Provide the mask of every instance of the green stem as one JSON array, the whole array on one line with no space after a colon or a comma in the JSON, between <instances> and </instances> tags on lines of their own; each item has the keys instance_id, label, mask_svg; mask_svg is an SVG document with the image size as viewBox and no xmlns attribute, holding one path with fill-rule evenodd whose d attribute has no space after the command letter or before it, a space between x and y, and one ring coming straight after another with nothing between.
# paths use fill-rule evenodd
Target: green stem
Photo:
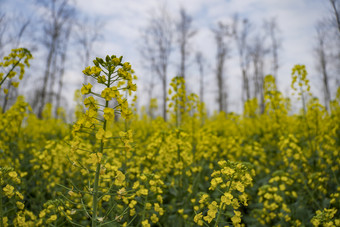
<instances>
[{"instance_id":1,"label":"green stem","mask_svg":"<svg viewBox=\"0 0 340 227\"><path fill-rule=\"evenodd\" d=\"M102 164L98 163L97 166L95 177L94 187L93 196L93 210L92 223L92 227L98 226L97 225L97 210L98 196L98 192L99 176L101 165Z\"/></svg>"},{"instance_id":2,"label":"green stem","mask_svg":"<svg viewBox=\"0 0 340 227\"><path fill-rule=\"evenodd\" d=\"M2 187L0 187L0 226L3 227L4 227L3 220L3 216L2 201Z\"/></svg>"},{"instance_id":3,"label":"green stem","mask_svg":"<svg viewBox=\"0 0 340 227\"><path fill-rule=\"evenodd\" d=\"M300 172L299 173L301 177L306 190L314 204L315 204L317 208L321 210L322 208L317 201L314 196L312 192L310 191L308 186L305 181L303 174Z\"/></svg>"},{"instance_id":4,"label":"green stem","mask_svg":"<svg viewBox=\"0 0 340 227\"><path fill-rule=\"evenodd\" d=\"M217 227L218 225L219 220L222 212L221 212L223 209L223 203L221 203L218 211L218 214L214 227Z\"/></svg>"},{"instance_id":5,"label":"green stem","mask_svg":"<svg viewBox=\"0 0 340 227\"><path fill-rule=\"evenodd\" d=\"M96 227L97 225L97 215L98 197L98 192L99 178L101 166L101 159L97 165L95 176L95 178L93 190L93 203L92 208L93 212L92 219L92 227ZM101 143L101 144L99 152L100 153L102 154L104 149L104 142L102 138ZM109 71L108 78L108 82L107 86L109 89L112 72ZM106 131L107 121L104 117L103 127L104 131ZM105 103L105 107L106 109L109 105L109 101L106 101Z\"/></svg>"},{"instance_id":6,"label":"green stem","mask_svg":"<svg viewBox=\"0 0 340 227\"><path fill-rule=\"evenodd\" d=\"M20 59L14 64L13 65L11 69L6 75L0 83L0 87L2 85L8 76L9 76L10 72L12 72L17 65L19 64L22 59Z\"/></svg>"}]
</instances>

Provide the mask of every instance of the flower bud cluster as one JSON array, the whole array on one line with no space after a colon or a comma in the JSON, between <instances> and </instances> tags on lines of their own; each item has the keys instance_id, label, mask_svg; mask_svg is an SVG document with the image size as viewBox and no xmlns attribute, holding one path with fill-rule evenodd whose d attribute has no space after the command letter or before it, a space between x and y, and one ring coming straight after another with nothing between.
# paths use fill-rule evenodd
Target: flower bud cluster
<instances>
[{"instance_id":1,"label":"flower bud cluster","mask_svg":"<svg viewBox=\"0 0 340 227\"><path fill-rule=\"evenodd\" d=\"M0 62L0 68L4 68L0 71L7 71L7 73L1 72L0 73L0 88L7 78L11 79L15 77L18 74L16 70L17 66L19 69L19 77L18 75L19 80L22 80L25 72L25 64L27 66L26 67L30 67L29 60L32 59L32 55L31 55L30 51L24 48L20 48L16 49L13 49L11 53L3 58L3 62ZM10 85L14 87L18 87L19 83L18 81L11 81ZM9 93L7 88L3 90L5 94ZM7 68L9 68L8 70L4 70Z\"/></svg>"}]
</instances>

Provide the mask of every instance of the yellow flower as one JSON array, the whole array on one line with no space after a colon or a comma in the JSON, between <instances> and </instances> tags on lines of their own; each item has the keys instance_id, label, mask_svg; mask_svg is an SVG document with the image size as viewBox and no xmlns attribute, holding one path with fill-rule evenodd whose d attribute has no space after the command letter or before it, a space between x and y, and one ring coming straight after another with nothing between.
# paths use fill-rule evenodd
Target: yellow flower
<instances>
[{"instance_id":1,"label":"yellow flower","mask_svg":"<svg viewBox=\"0 0 340 227\"><path fill-rule=\"evenodd\" d=\"M232 200L232 205L234 209L238 209L240 205L239 204L238 200L235 198Z\"/></svg>"},{"instance_id":2,"label":"yellow flower","mask_svg":"<svg viewBox=\"0 0 340 227\"><path fill-rule=\"evenodd\" d=\"M204 218L203 219L209 223L214 219L214 218L208 215L209 216L204 216Z\"/></svg>"},{"instance_id":3,"label":"yellow flower","mask_svg":"<svg viewBox=\"0 0 340 227\"><path fill-rule=\"evenodd\" d=\"M311 222L313 225L314 226L319 226L320 224L320 223L319 219L315 218L314 217L311 221Z\"/></svg>"},{"instance_id":4,"label":"yellow flower","mask_svg":"<svg viewBox=\"0 0 340 227\"><path fill-rule=\"evenodd\" d=\"M92 96L85 98L84 103L85 107L95 110L97 110L96 101Z\"/></svg>"},{"instance_id":5,"label":"yellow flower","mask_svg":"<svg viewBox=\"0 0 340 227\"><path fill-rule=\"evenodd\" d=\"M91 67L89 66L85 68L85 70L81 71L86 75L90 75L91 73Z\"/></svg>"},{"instance_id":6,"label":"yellow flower","mask_svg":"<svg viewBox=\"0 0 340 227\"><path fill-rule=\"evenodd\" d=\"M3 216L2 221L5 227L9 226L8 225L8 217L4 217Z\"/></svg>"},{"instance_id":7,"label":"yellow flower","mask_svg":"<svg viewBox=\"0 0 340 227\"><path fill-rule=\"evenodd\" d=\"M200 226L204 225L203 224L203 220L202 222L203 215L201 211L200 213L196 214L194 218L194 222L198 224Z\"/></svg>"},{"instance_id":8,"label":"yellow flower","mask_svg":"<svg viewBox=\"0 0 340 227\"><path fill-rule=\"evenodd\" d=\"M150 220L154 223L157 223L159 219L156 214L153 214L150 219L152 219Z\"/></svg>"},{"instance_id":9,"label":"yellow flower","mask_svg":"<svg viewBox=\"0 0 340 227\"><path fill-rule=\"evenodd\" d=\"M17 201L16 204L18 208L22 210L23 208L24 210L24 204L21 202Z\"/></svg>"},{"instance_id":10,"label":"yellow flower","mask_svg":"<svg viewBox=\"0 0 340 227\"><path fill-rule=\"evenodd\" d=\"M240 217L235 215L235 217L234 215L231 219L234 226L235 225L241 222L241 218Z\"/></svg>"},{"instance_id":11,"label":"yellow flower","mask_svg":"<svg viewBox=\"0 0 340 227\"><path fill-rule=\"evenodd\" d=\"M16 88L19 86L19 82L11 82L11 85Z\"/></svg>"},{"instance_id":12,"label":"yellow flower","mask_svg":"<svg viewBox=\"0 0 340 227\"><path fill-rule=\"evenodd\" d=\"M236 171L232 169L229 167L225 167L221 170L222 174L224 174L230 176L234 174L235 172Z\"/></svg>"},{"instance_id":13,"label":"yellow flower","mask_svg":"<svg viewBox=\"0 0 340 227\"><path fill-rule=\"evenodd\" d=\"M162 209L158 203L155 203L154 206L154 210L160 214L158 215L162 216L164 213L163 207Z\"/></svg>"},{"instance_id":14,"label":"yellow flower","mask_svg":"<svg viewBox=\"0 0 340 227\"><path fill-rule=\"evenodd\" d=\"M19 192L17 190L15 194L18 196L19 199L23 200L24 198L22 194Z\"/></svg>"},{"instance_id":15,"label":"yellow flower","mask_svg":"<svg viewBox=\"0 0 340 227\"><path fill-rule=\"evenodd\" d=\"M233 197L233 195L227 192L225 193L224 194L221 198L221 202L226 204L229 205L231 204Z\"/></svg>"},{"instance_id":16,"label":"yellow flower","mask_svg":"<svg viewBox=\"0 0 340 227\"><path fill-rule=\"evenodd\" d=\"M122 109L121 113L121 117L127 120L131 119L133 114L131 110L127 108L126 109Z\"/></svg>"},{"instance_id":17,"label":"yellow flower","mask_svg":"<svg viewBox=\"0 0 340 227\"><path fill-rule=\"evenodd\" d=\"M130 216L134 216L136 213L136 212L135 208L131 208L133 209L130 209Z\"/></svg>"},{"instance_id":18,"label":"yellow flower","mask_svg":"<svg viewBox=\"0 0 340 227\"><path fill-rule=\"evenodd\" d=\"M104 74L103 76L98 76L97 81L99 83L105 84L104 83L106 82L106 78Z\"/></svg>"},{"instance_id":19,"label":"yellow flower","mask_svg":"<svg viewBox=\"0 0 340 227\"><path fill-rule=\"evenodd\" d=\"M104 117L107 121L112 120L114 120L115 115L114 114L114 109L110 108L105 108L104 111L104 115L103 115Z\"/></svg>"},{"instance_id":20,"label":"yellow flower","mask_svg":"<svg viewBox=\"0 0 340 227\"><path fill-rule=\"evenodd\" d=\"M122 172L118 170L116 174L115 184L117 185L121 185L123 184L125 180L125 176Z\"/></svg>"},{"instance_id":21,"label":"yellow flower","mask_svg":"<svg viewBox=\"0 0 340 227\"><path fill-rule=\"evenodd\" d=\"M152 206L152 204L150 203L146 203L145 205L145 209L148 210L150 210Z\"/></svg>"},{"instance_id":22,"label":"yellow flower","mask_svg":"<svg viewBox=\"0 0 340 227\"><path fill-rule=\"evenodd\" d=\"M12 171L8 173L9 176L14 179L18 176L16 172L14 171Z\"/></svg>"},{"instance_id":23,"label":"yellow flower","mask_svg":"<svg viewBox=\"0 0 340 227\"><path fill-rule=\"evenodd\" d=\"M200 198L199 203L203 204L201 203L203 203L208 199L209 195L208 194L204 194L201 196L201 200Z\"/></svg>"},{"instance_id":24,"label":"yellow flower","mask_svg":"<svg viewBox=\"0 0 340 227\"><path fill-rule=\"evenodd\" d=\"M91 163L96 164L100 163L102 158L102 153L93 153L90 155L90 159Z\"/></svg>"},{"instance_id":25,"label":"yellow flower","mask_svg":"<svg viewBox=\"0 0 340 227\"><path fill-rule=\"evenodd\" d=\"M94 65L91 69L90 73L93 74L98 74L103 70L99 67L95 66Z\"/></svg>"},{"instance_id":26,"label":"yellow flower","mask_svg":"<svg viewBox=\"0 0 340 227\"><path fill-rule=\"evenodd\" d=\"M135 200L133 200L129 203L129 207L132 208L137 204L137 201Z\"/></svg>"},{"instance_id":27,"label":"yellow flower","mask_svg":"<svg viewBox=\"0 0 340 227\"><path fill-rule=\"evenodd\" d=\"M40 219L41 218L45 217L46 213L45 209L44 211L43 209L39 214Z\"/></svg>"},{"instance_id":28,"label":"yellow flower","mask_svg":"<svg viewBox=\"0 0 340 227\"><path fill-rule=\"evenodd\" d=\"M101 96L102 97L107 101L109 101L113 98L118 97L119 93L119 90L118 92L117 87L113 87L111 88L106 88L102 91Z\"/></svg>"},{"instance_id":29,"label":"yellow flower","mask_svg":"<svg viewBox=\"0 0 340 227\"><path fill-rule=\"evenodd\" d=\"M100 128L96 134L96 138L99 140L104 140L112 137L112 132L108 131L106 131L102 128Z\"/></svg>"},{"instance_id":30,"label":"yellow flower","mask_svg":"<svg viewBox=\"0 0 340 227\"><path fill-rule=\"evenodd\" d=\"M145 227L150 227L150 225L147 219L143 221L142 222L142 226Z\"/></svg>"},{"instance_id":31,"label":"yellow flower","mask_svg":"<svg viewBox=\"0 0 340 227\"><path fill-rule=\"evenodd\" d=\"M14 195L14 191L13 193L14 187L12 186L7 184L3 189L4 192L7 197L10 198Z\"/></svg>"},{"instance_id":32,"label":"yellow flower","mask_svg":"<svg viewBox=\"0 0 340 227\"><path fill-rule=\"evenodd\" d=\"M57 215L53 214L55 215L51 215L51 217L47 220L53 221L57 220Z\"/></svg>"},{"instance_id":33,"label":"yellow flower","mask_svg":"<svg viewBox=\"0 0 340 227\"><path fill-rule=\"evenodd\" d=\"M116 66L122 61L118 58L113 58L112 61L112 63Z\"/></svg>"},{"instance_id":34,"label":"yellow flower","mask_svg":"<svg viewBox=\"0 0 340 227\"><path fill-rule=\"evenodd\" d=\"M236 189L240 192L244 192L244 185L239 181L237 181L236 184Z\"/></svg>"},{"instance_id":35,"label":"yellow flower","mask_svg":"<svg viewBox=\"0 0 340 227\"><path fill-rule=\"evenodd\" d=\"M125 193L127 193L125 188L124 187L120 189L119 189L117 193L119 197L120 198L121 198L127 194Z\"/></svg>"},{"instance_id":36,"label":"yellow flower","mask_svg":"<svg viewBox=\"0 0 340 227\"><path fill-rule=\"evenodd\" d=\"M83 95L88 94L91 92L92 85L90 83L87 85L84 84L82 88L81 87L81 92Z\"/></svg>"}]
</instances>

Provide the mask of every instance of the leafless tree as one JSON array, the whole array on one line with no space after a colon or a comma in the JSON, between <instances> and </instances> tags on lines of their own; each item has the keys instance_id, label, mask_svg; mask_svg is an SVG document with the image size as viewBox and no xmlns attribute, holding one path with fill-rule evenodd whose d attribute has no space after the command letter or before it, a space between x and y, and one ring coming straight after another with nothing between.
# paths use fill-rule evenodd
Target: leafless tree
<instances>
[{"instance_id":1,"label":"leafless tree","mask_svg":"<svg viewBox=\"0 0 340 227\"><path fill-rule=\"evenodd\" d=\"M332 59L332 65L334 69L335 74L339 76L340 72L340 1L338 0L329 0L331 4L332 11L332 15L330 19L331 31L333 31L333 35L332 33L333 38L332 42L334 46L331 59ZM340 77L338 76L337 76L335 80L337 86L340 86Z\"/></svg>"},{"instance_id":2,"label":"leafless tree","mask_svg":"<svg viewBox=\"0 0 340 227\"><path fill-rule=\"evenodd\" d=\"M338 0L329 0L331 4L333 10L335 22L338 30L340 34L340 1Z\"/></svg>"},{"instance_id":3,"label":"leafless tree","mask_svg":"<svg viewBox=\"0 0 340 227\"><path fill-rule=\"evenodd\" d=\"M180 49L180 60L181 58L180 67L180 71L179 75L185 79L186 79L186 72L187 62L190 55L189 46L190 39L196 34L196 30L192 28L192 17L188 14L184 8L180 8L180 19L176 26L178 34L178 41Z\"/></svg>"},{"instance_id":4,"label":"leafless tree","mask_svg":"<svg viewBox=\"0 0 340 227\"><path fill-rule=\"evenodd\" d=\"M141 49L144 49L145 54L147 54L147 61L150 65L152 71L158 78L161 82L162 88L162 97L163 103L162 110L163 118L167 121L166 108L167 89L168 77L168 68L170 60L170 55L172 51L174 29L174 25L172 20L164 5L160 6L158 10L152 14L153 16L150 20L148 25L143 32L142 36L144 41Z\"/></svg>"},{"instance_id":5,"label":"leafless tree","mask_svg":"<svg viewBox=\"0 0 340 227\"><path fill-rule=\"evenodd\" d=\"M93 48L95 43L102 39L101 29L104 25L105 24L97 19L92 20L86 17L82 19L76 23L75 30L75 40L77 44L78 44L80 48L78 50L78 57L79 55L81 59L81 63L85 69L88 65L89 67L91 54L93 52ZM84 77L84 84L88 83L88 81L89 77Z\"/></svg>"},{"instance_id":6,"label":"leafless tree","mask_svg":"<svg viewBox=\"0 0 340 227\"><path fill-rule=\"evenodd\" d=\"M31 21L29 18L25 18L23 17L19 19L15 20L6 16L5 12L0 12L0 59L5 52L15 48L19 48L21 44L25 33L26 33ZM11 82L12 84L13 79L9 79L4 86L8 89L7 93L2 101L2 111L6 110L7 106L14 102L19 93L17 89L12 89Z\"/></svg>"},{"instance_id":7,"label":"leafless tree","mask_svg":"<svg viewBox=\"0 0 340 227\"><path fill-rule=\"evenodd\" d=\"M4 55L4 48L6 44L6 32L8 29L8 21L6 17L5 13L0 11L0 57L3 57Z\"/></svg>"},{"instance_id":8,"label":"leafless tree","mask_svg":"<svg viewBox=\"0 0 340 227\"><path fill-rule=\"evenodd\" d=\"M276 81L277 81L278 77L279 61L279 57L278 52L281 47L281 40L279 36L279 29L275 18L272 18L272 19L265 21L265 25L266 31L270 40L271 44L272 64L272 73Z\"/></svg>"},{"instance_id":9,"label":"leafless tree","mask_svg":"<svg viewBox=\"0 0 340 227\"><path fill-rule=\"evenodd\" d=\"M152 46L150 42L150 37L143 30L142 34L142 38L143 42L139 47L139 51L141 56L142 62L142 64L147 72L145 75L151 75L147 78L144 78L145 86L145 88L147 92L148 97L148 101L151 102L152 97L153 99L153 94L155 86L155 77L152 75L156 73L154 71L155 61L155 57L154 55ZM154 117L154 113L149 109L148 110L148 115L152 117L153 118ZM149 63L150 64L145 64L145 59L148 59ZM146 106L150 106L150 102L149 104Z\"/></svg>"},{"instance_id":10,"label":"leafless tree","mask_svg":"<svg viewBox=\"0 0 340 227\"><path fill-rule=\"evenodd\" d=\"M204 66L205 60L203 56L202 52L198 51L196 54L195 58L197 65L199 73L199 81L200 86L199 91L200 101L203 102L204 102Z\"/></svg>"},{"instance_id":11,"label":"leafless tree","mask_svg":"<svg viewBox=\"0 0 340 227\"><path fill-rule=\"evenodd\" d=\"M327 110L329 109L329 103L331 98L330 95L329 80L331 79L329 78L328 65L329 61L328 60L326 44L327 40L326 40L328 32L327 31L327 27L323 21L319 21L319 22L316 26L316 36L317 44L315 50L317 61L317 69L320 73L322 76L323 91L324 99L324 103Z\"/></svg>"},{"instance_id":12,"label":"leafless tree","mask_svg":"<svg viewBox=\"0 0 340 227\"><path fill-rule=\"evenodd\" d=\"M235 40L238 53L239 57L239 61L242 74L242 100L243 104L244 104L246 100L250 99L250 95L249 72L248 72L250 64L250 55L248 45L251 28L250 22L245 18L240 22L238 15L234 15L233 30L233 35Z\"/></svg>"},{"instance_id":13,"label":"leafless tree","mask_svg":"<svg viewBox=\"0 0 340 227\"><path fill-rule=\"evenodd\" d=\"M259 35L255 37L253 42L251 46L249 47L250 49L251 60L253 65L254 75L253 79L254 81L253 97L256 97L259 101L261 114L264 110L264 94L263 90L264 76L264 70L265 58L268 52L268 48L265 47L265 37L264 37L259 36Z\"/></svg>"},{"instance_id":14,"label":"leafless tree","mask_svg":"<svg viewBox=\"0 0 340 227\"><path fill-rule=\"evenodd\" d=\"M65 64L67 57L68 48L69 44L69 41L72 29L72 23L69 23L66 28L64 33L62 34L63 38L61 40L60 45L57 56L59 58L58 65L55 69L58 74L58 89L56 95L56 103L55 114L57 117L57 112L60 105L62 94L63 85L63 81L65 70Z\"/></svg>"},{"instance_id":15,"label":"leafless tree","mask_svg":"<svg viewBox=\"0 0 340 227\"><path fill-rule=\"evenodd\" d=\"M42 117L43 109L48 99L52 100L52 95L54 95L53 86L54 88L56 73L56 65L58 53L58 49L61 44L62 43L69 40L65 40L63 34L65 34L71 23L73 23L73 19L75 11L73 7L69 4L69 0L42 0L37 2L46 9L47 15L45 15L45 20L43 20L44 25L43 28L44 39L42 41L43 46L47 49L47 54L43 79L43 84L40 91L36 101L38 105L38 117Z\"/></svg>"},{"instance_id":16,"label":"leafless tree","mask_svg":"<svg viewBox=\"0 0 340 227\"><path fill-rule=\"evenodd\" d=\"M230 26L219 21L217 29L213 29L214 34L216 43L217 50L216 59L216 74L218 93L218 97L217 99L220 113L222 111L228 112L227 111L227 97L228 93L227 93L225 80L224 76L225 66L225 62L227 58L230 51L230 49L228 45L228 38L230 38L232 34L230 30Z\"/></svg>"}]
</instances>

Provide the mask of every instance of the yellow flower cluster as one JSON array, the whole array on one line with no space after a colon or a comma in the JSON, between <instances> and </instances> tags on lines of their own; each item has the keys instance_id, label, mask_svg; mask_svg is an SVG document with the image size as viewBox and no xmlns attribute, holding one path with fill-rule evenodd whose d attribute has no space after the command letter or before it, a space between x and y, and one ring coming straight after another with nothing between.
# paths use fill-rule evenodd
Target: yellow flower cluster
<instances>
[{"instance_id":1,"label":"yellow flower cluster","mask_svg":"<svg viewBox=\"0 0 340 227\"><path fill-rule=\"evenodd\" d=\"M211 175L212 179L210 183L210 187L209 190L217 191L222 194L220 197L210 203L208 201L208 195L204 193L199 201L201 208L204 208L204 204L208 205L207 215L203 215L202 212L196 214L194 218L194 222L201 226L206 222L210 224L214 219L216 224L214 225L219 225L220 222L224 222L223 219L231 217L229 216L224 217L221 215L225 214L225 210L232 210L234 214L231 218L231 220L234 226L241 226L241 213L238 209L241 207L241 203L244 206L248 206L248 196L245 192L245 188L252 185L252 178L251 174L255 175L254 171L245 164L227 161L219 161L218 164L220 166L220 170L215 170Z\"/></svg>"},{"instance_id":2,"label":"yellow flower cluster","mask_svg":"<svg viewBox=\"0 0 340 227\"><path fill-rule=\"evenodd\" d=\"M18 79L22 81L25 71L25 65L27 66L26 67L30 67L29 60L32 59L32 55L31 55L30 51L24 48L19 48L17 49L13 49L11 53L3 58L3 62L0 62L0 68L4 69L0 71L0 76L0 88L7 78L12 79L18 74L16 70L18 67L19 69L19 74ZM10 85L14 87L18 87L19 83L19 82L10 80L11 81ZM6 95L8 92L8 87L3 90Z\"/></svg>"},{"instance_id":3,"label":"yellow flower cluster","mask_svg":"<svg viewBox=\"0 0 340 227\"><path fill-rule=\"evenodd\" d=\"M265 86L264 108L260 107L256 99L247 101L243 114L221 113L208 117L196 95L174 97L178 102L177 112L169 108L170 115L180 117L168 121L142 112L140 117L130 111L127 96L134 89L127 80L133 78L130 64L122 62L120 58L110 56L105 59L96 59L94 66L85 69L83 74L94 78L99 83L86 85L76 94L77 106L75 112L77 121L72 127L61 118L53 118L51 104L45 107L42 120L36 117L22 97L6 113L0 113L0 150L2 214L0 221L3 226L119 226L255 226L339 226L340 170L339 142L340 116L340 88L328 111L315 99L306 99L305 111L289 116L290 104L276 88L275 80L270 76L266 77ZM171 90L171 95L184 94L183 80L174 80L175 88ZM116 116L134 116L128 120Z\"/></svg>"},{"instance_id":4,"label":"yellow flower cluster","mask_svg":"<svg viewBox=\"0 0 340 227\"><path fill-rule=\"evenodd\" d=\"M292 220L291 210L285 202L297 199L297 192L289 190L294 182L288 174L282 171L278 171L273 173L273 177L268 181L269 184L261 187L258 192L259 200L263 205L262 211L255 212L259 222L263 225L273 223L273 221L280 221L285 222L289 224L294 225L296 220Z\"/></svg>"},{"instance_id":5,"label":"yellow flower cluster","mask_svg":"<svg viewBox=\"0 0 340 227\"><path fill-rule=\"evenodd\" d=\"M340 218L335 218L335 214L337 213L337 209L335 208L328 209L324 208L324 210L318 210L316 211L316 215L311 219L311 223L316 227L321 225L327 227L336 226L340 226Z\"/></svg>"}]
</instances>

